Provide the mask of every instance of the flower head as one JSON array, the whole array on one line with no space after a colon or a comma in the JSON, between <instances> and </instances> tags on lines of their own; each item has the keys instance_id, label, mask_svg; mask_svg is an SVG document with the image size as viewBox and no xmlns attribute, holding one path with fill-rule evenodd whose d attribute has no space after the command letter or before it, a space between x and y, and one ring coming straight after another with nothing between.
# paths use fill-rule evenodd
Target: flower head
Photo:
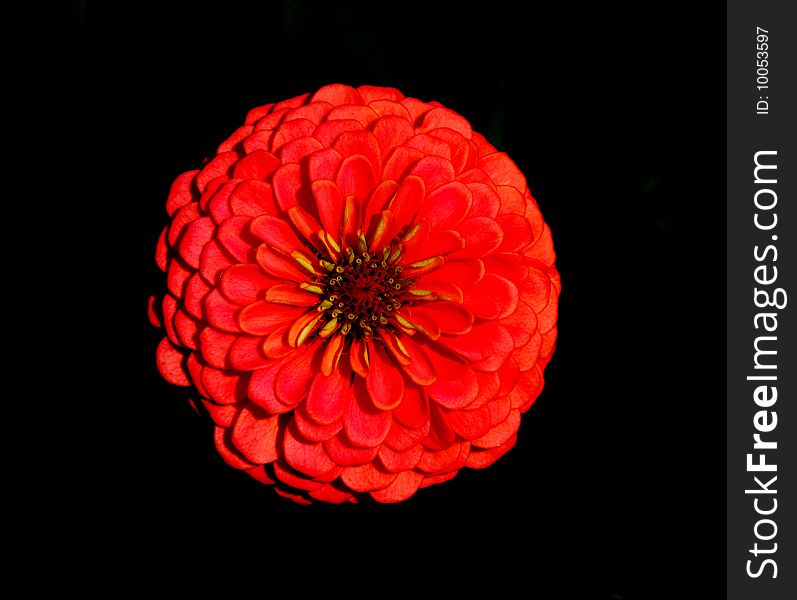
<instances>
[{"instance_id":1,"label":"flower head","mask_svg":"<svg viewBox=\"0 0 797 600\"><path fill-rule=\"evenodd\" d=\"M166 275L168 293L150 305L151 320L166 330L157 352L157 365L168 382L194 387L215 426L215 444L225 461L300 503L356 501L367 494L379 502L400 502L424 487L451 479L463 467L484 468L514 446L521 416L542 391L544 368L554 350L559 282L550 232L516 164L477 134L463 117L437 103L424 103L386 87L330 85L312 94L256 108L201 170L186 172L175 180L166 207L171 220L158 241L157 262Z\"/></svg>"}]
</instances>

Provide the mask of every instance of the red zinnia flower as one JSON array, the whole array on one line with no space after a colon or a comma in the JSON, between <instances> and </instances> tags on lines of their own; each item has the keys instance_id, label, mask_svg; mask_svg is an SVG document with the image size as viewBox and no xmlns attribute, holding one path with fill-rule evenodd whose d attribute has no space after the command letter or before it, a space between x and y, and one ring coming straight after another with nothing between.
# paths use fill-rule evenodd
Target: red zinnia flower
<instances>
[{"instance_id":1,"label":"red zinnia flower","mask_svg":"<svg viewBox=\"0 0 797 600\"><path fill-rule=\"evenodd\" d=\"M425 103L390 88L331 85L307 95L254 109L202 170L186 172L175 180L166 207L171 219L157 245L157 263L167 275L168 292L160 303L151 302L150 318L167 333L157 349L157 365L168 382L195 387L215 426L215 444L225 461L297 501L354 501L366 494L381 502L403 501L420 488L451 479L462 467L484 468L514 446L521 415L534 402L543 387L543 370L554 351L559 281L550 232L515 163L477 134L463 117L435 102Z\"/></svg>"}]
</instances>

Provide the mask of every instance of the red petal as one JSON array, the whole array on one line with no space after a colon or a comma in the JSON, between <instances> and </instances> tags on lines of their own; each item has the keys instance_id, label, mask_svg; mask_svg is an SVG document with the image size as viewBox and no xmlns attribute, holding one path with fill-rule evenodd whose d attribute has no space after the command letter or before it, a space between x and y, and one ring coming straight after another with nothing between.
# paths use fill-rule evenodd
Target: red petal
<instances>
[{"instance_id":1,"label":"red petal","mask_svg":"<svg viewBox=\"0 0 797 600\"><path fill-rule=\"evenodd\" d=\"M438 128L447 128L456 131L466 138L470 138L472 134L472 130L470 125L466 119L460 115L448 109L442 107L438 107L432 109L424 115L419 131L427 131Z\"/></svg>"},{"instance_id":2,"label":"red petal","mask_svg":"<svg viewBox=\"0 0 797 600\"><path fill-rule=\"evenodd\" d=\"M476 376L471 369L466 369L463 373L462 377L454 380L438 377L435 382L426 388L429 397L445 408L452 409L459 409L467 406L475 400L479 393L479 388Z\"/></svg>"},{"instance_id":3,"label":"red petal","mask_svg":"<svg viewBox=\"0 0 797 600\"><path fill-rule=\"evenodd\" d=\"M489 185L481 183L468 183L467 186L471 191L473 199L469 216L473 217L480 216L495 218L499 211L501 204L500 196Z\"/></svg>"},{"instance_id":4,"label":"red petal","mask_svg":"<svg viewBox=\"0 0 797 600\"><path fill-rule=\"evenodd\" d=\"M199 271L206 282L212 285L216 285L223 271L232 264L230 256L215 239L206 245L199 260Z\"/></svg>"},{"instance_id":5,"label":"red petal","mask_svg":"<svg viewBox=\"0 0 797 600\"><path fill-rule=\"evenodd\" d=\"M462 249L466 242L456 231L450 230L434 232L426 242L416 235L406 243L406 250L401 259L401 264L405 266L404 277L418 277L434 271L443 266L444 262L440 260L431 265L425 264L418 267L411 266L417 263L425 263L427 259L447 256ZM436 273L433 278L440 279Z\"/></svg>"},{"instance_id":6,"label":"red petal","mask_svg":"<svg viewBox=\"0 0 797 600\"><path fill-rule=\"evenodd\" d=\"M318 345L306 347L285 359L277 373L274 383L274 389L276 397L279 401L288 406L295 406L306 397L312 380L311 374L318 371L313 364Z\"/></svg>"},{"instance_id":7,"label":"red petal","mask_svg":"<svg viewBox=\"0 0 797 600\"><path fill-rule=\"evenodd\" d=\"M496 356L500 358L501 365L514 348L511 337L499 323L489 322L474 325L470 333L457 336L441 336L439 342L469 361L475 363ZM500 363L496 368L500 367Z\"/></svg>"},{"instance_id":8,"label":"red petal","mask_svg":"<svg viewBox=\"0 0 797 600\"><path fill-rule=\"evenodd\" d=\"M228 176L232 166L238 161L238 154L235 152L224 152L215 156L197 175L196 180L196 184L200 192L204 192L206 186L211 180L219 176L226 175Z\"/></svg>"},{"instance_id":9,"label":"red petal","mask_svg":"<svg viewBox=\"0 0 797 600\"><path fill-rule=\"evenodd\" d=\"M315 423L306 415L306 411L303 408L305 404L300 404L293 412L294 419L298 432L307 440L313 442L323 442L332 438L338 434L342 428L342 418L328 425L319 425ZM330 456L335 460L334 456L330 452Z\"/></svg>"},{"instance_id":10,"label":"red petal","mask_svg":"<svg viewBox=\"0 0 797 600\"><path fill-rule=\"evenodd\" d=\"M403 394L402 402L393 412L395 419L410 429L417 429L428 423L429 419L429 408L424 394L417 387L406 387Z\"/></svg>"},{"instance_id":11,"label":"red petal","mask_svg":"<svg viewBox=\"0 0 797 600\"><path fill-rule=\"evenodd\" d=\"M156 251L155 258L157 266L159 267L161 271L165 272L167 268L168 247L166 242L166 238L169 227L164 227L159 237L156 247Z\"/></svg>"},{"instance_id":12,"label":"red petal","mask_svg":"<svg viewBox=\"0 0 797 600\"><path fill-rule=\"evenodd\" d=\"M266 150L258 149L239 160L233 169L232 176L235 179L247 179L264 180L280 166L280 160L275 156Z\"/></svg>"},{"instance_id":13,"label":"red petal","mask_svg":"<svg viewBox=\"0 0 797 600\"><path fill-rule=\"evenodd\" d=\"M493 448L501 446L505 443L517 432L520 422L520 414L518 410L511 410L506 420L494 427L485 435L472 441L472 445L483 448Z\"/></svg>"},{"instance_id":14,"label":"red petal","mask_svg":"<svg viewBox=\"0 0 797 600\"><path fill-rule=\"evenodd\" d=\"M200 322L192 317L184 308L180 308L175 314L173 320L175 329L183 346L187 347L195 351L198 347L198 330Z\"/></svg>"},{"instance_id":15,"label":"red petal","mask_svg":"<svg viewBox=\"0 0 797 600\"><path fill-rule=\"evenodd\" d=\"M216 367L224 369L228 367L228 352L237 336L228 333L224 333L211 327L207 327L200 333L200 347L202 356L207 362Z\"/></svg>"},{"instance_id":16,"label":"red petal","mask_svg":"<svg viewBox=\"0 0 797 600\"><path fill-rule=\"evenodd\" d=\"M471 330L474 320L473 314L463 307L452 302L441 301L413 306L412 312L413 318L421 317L428 322L434 322L442 332L450 334L463 334L467 333Z\"/></svg>"},{"instance_id":17,"label":"red petal","mask_svg":"<svg viewBox=\"0 0 797 600\"><path fill-rule=\"evenodd\" d=\"M358 121L350 119L345 120L338 120L326 121L319 125L312 135L321 142L325 147L331 147L336 139L342 134L351 131L361 131L362 127Z\"/></svg>"},{"instance_id":18,"label":"red petal","mask_svg":"<svg viewBox=\"0 0 797 600\"><path fill-rule=\"evenodd\" d=\"M266 277L257 265L240 264L231 266L224 271L219 282L219 290L229 300L243 306L251 304L263 298L263 292L273 284L273 280Z\"/></svg>"},{"instance_id":19,"label":"red petal","mask_svg":"<svg viewBox=\"0 0 797 600\"><path fill-rule=\"evenodd\" d=\"M390 87L364 85L357 88L358 91L363 100L367 103L383 99L396 101L400 101L404 96L398 89Z\"/></svg>"},{"instance_id":20,"label":"red petal","mask_svg":"<svg viewBox=\"0 0 797 600\"><path fill-rule=\"evenodd\" d=\"M232 372L220 370L215 368L206 366L202 369L201 378L202 383L211 400L219 404L236 404L242 402L246 399L246 395L247 383L246 378Z\"/></svg>"},{"instance_id":21,"label":"red petal","mask_svg":"<svg viewBox=\"0 0 797 600\"><path fill-rule=\"evenodd\" d=\"M528 343L515 349L513 356L521 372L526 371L532 368L539 358L542 342L542 337L539 331L536 331Z\"/></svg>"},{"instance_id":22,"label":"red petal","mask_svg":"<svg viewBox=\"0 0 797 600\"><path fill-rule=\"evenodd\" d=\"M205 313L209 324L219 330L231 332L240 332L236 316L241 307L237 304L231 302L221 295L218 289L214 289L204 298Z\"/></svg>"},{"instance_id":23,"label":"red petal","mask_svg":"<svg viewBox=\"0 0 797 600\"><path fill-rule=\"evenodd\" d=\"M402 316L408 320L416 329L427 336L431 340L437 340L441 334L441 330L436 321L427 314L416 310L420 307L416 305L411 308L406 307L402 309Z\"/></svg>"},{"instance_id":24,"label":"red petal","mask_svg":"<svg viewBox=\"0 0 797 600\"><path fill-rule=\"evenodd\" d=\"M522 193L526 188L526 181L524 177L513 161L503 152L497 152L480 158L478 165L484 172L486 172L497 185L506 185L513 186Z\"/></svg>"},{"instance_id":25,"label":"red petal","mask_svg":"<svg viewBox=\"0 0 797 600\"><path fill-rule=\"evenodd\" d=\"M224 427L231 427L240 410L244 405L244 403L237 404L219 405L209 400L203 398L202 403L213 421L217 426Z\"/></svg>"},{"instance_id":26,"label":"red petal","mask_svg":"<svg viewBox=\"0 0 797 600\"><path fill-rule=\"evenodd\" d=\"M259 125L258 124L252 134L247 137L243 142L242 146L245 153L251 153L258 150L271 151L271 140L274 134L274 129L258 129Z\"/></svg>"},{"instance_id":27,"label":"red petal","mask_svg":"<svg viewBox=\"0 0 797 600\"><path fill-rule=\"evenodd\" d=\"M542 390L542 380L537 366L521 374L520 378L517 380L517 384L508 396L511 408L523 412L529 408Z\"/></svg>"},{"instance_id":28,"label":"red petal","mask_svg":"<svg viewBox=\"0 0 797 600\"><path fill-rule=\"evenodd\" d=\"M387 156L393 148L401 145L414 136L414 129L407 119L400 116L391 115L387 115L378 120L373 129L373 134L379 145L382 156Z\"/></svg>"},{"instance_id":29,"label":"red petal","mask_svg":"<svg viewBox=\"0 0 797 600\"><path fill-rule=\"evenodd\" d=\"M385 163L383 170L383 179L386 180L402 181L409 173L416 163L424 157L424 153L415 149L399 146L394 149Z\"/></svg>"},{"instance_id":30,"label":"red petal","mask_svg":"<svg viewBox=\"0 0 797 600\"><path fill-rule=\"evenodd\" d=\"M424 441L430 433L430 424L428 420L422 427L415 429L409 429L394 420L388 435L385 439L385 444L394 450L401 452L406 451Z\"/></svg>"},{"instance_id":31,"label":"red petal","mask_svg":"<svg viewBox=\"0 0 797 600\"><path fill-rule=\"evenodd\" d=\"M500 385L497 394L507 394L513 390L519 378L521 373L514 359L510 357L497 372L500 380Z\"/></svg>"},{"instance_id":32,"label":"red petal","mask_svg":"<svg viewBox=\"0 0 797 600\"><path fill-rule=\"evenodd\" d=\"M281 147L279 153L283 164L294 163L299 163L305 158L309 156L313 153L324 148L322 144L314 137L303 137L292 141Z\"/></svg>"},{"instance_id":33,"label":"red petal","mask_svg":"<svg viewBox=\"0 0 797 600\"><path fill-rule=\"evenodd\" d=\"M232 368L239 371L250 371L267 365L270 361L268 357L262 352L262 338L257 337L241 336L234 342L229 351L229 358Z\"/></svg>"},{"instance_id":34,"label":"red petal","mask_svg":"<svg viewBox=\"0 0 797 600\"><path fill-rule=\"evenodd\" d=\"M272 359L281 358L295 350L288 344L288 326L279 328L267 336L263 343L262 349L265 355Z\"/></svg>"},{"instance_id":35,"label":"red petal","mask_svg":"<svg viewBox=\"0 0 797 600\"><path fill-rule=\"evenodd\" d=\"M429 359L420 346L415 343L408 336L403 338L403 344L409 357L408 364L402 365L404 370L416 384L425 386L433 383L436 378L434 366ZM407 393L406 388L404 393Z\"/></svg>"},{"instance_id":36,"label":"red petal","mask_svg":"<svg viewBox=\"0 0 797 600\"><path fill-rule=\"evenodd\" d=\"M248 398L253 402L270 413L277 414L286 412L290 409L277 400L274 393L274 380L281 363L274 362L262 368L256 369L252 374L249 381L247 391Z\"/></svg>"},{"instance_id":37,"label":"red petal","mask_svg":"<svg viewBox=\"0 0 797 600\"><path fill-rule=\"evenodd\" d=\"M337 184L344 197L352 195L361 206L366 201L369 195L373 190L376 184L376 178L370 162L364 155L354 155L344 159L336 178Z\"/></svg>"},{"instance_id":38,"label":"red petal","mask_svg":"<svg viewBox=\"0 0 797 600\"><path fill-rule=\"evenodd\" d=\"M295 140L313 135L317 125L313 121L306 119L295 119L288 121L284 121L281 125L275 132L271 144L272 150L276 152L283 146Z\"/></svg>"},{"instance_id":39,"label":"red petal","mask_svg":"<svg viewBox=\"0 0 797 600\"><path fill-rule=\"evenodd\" d=\"M242 330L253 335L266 335L282 327L288 326L305 312L306 308L275 304L264 301L258 301L242 309L238 316L238 322Z\"/></svg>"},{"instance_id":40,"label":"red petal","mask_svg":"<svg viewBox=\"0 0 797 600\"><path fill-rule=\"evenodd\" d=\"M428 156L419 161L412 169L409 174L423 178L427 193L454 180L455 175L453 167L448 160L440 157Z\"/></svg>"},{"instance_id":41,"label":"red petal","mask_svg":"<svg viewBox=\"0 0 797 600\"><path fill-rule=\"evenodd\" d=\"M486 405L474 410L455 410L446 414L446 420L453 430L465 440L471 440L483 436L490 430L491 426L489 415L489 409Z\"/></svg>"},{"instance_id":42,"label":"red petal","mask_svg":"<svg viewBox=\"0 0 797 600\"><path fill-rule=\"evenodd\" d=\"M313 503L302 495L287 492L276 487L275 486L274 491L280 496L291 500L297 504L302 505L310 505Z\"/></svg>"},{"instance_id":43,"label":"red petal","mask_svg":"<svg viewBox=\"0 0 797 600\"><path fill-rule=\"evenodd\" d=\"M511 214L509 215L498 215L497 220L503 231L503 241L499 249L505 252L513 252L518 251L527 246L532 242L532 238L531 229L529 223L525 218L518 215Z\"/></svg>"},{"instance_id":44,"label":"red petal","mask_svg":"<svg viewBox=\"0 0 797 600\"><path fill-rule=\"evenodd\" d=\"M428 473L440 473L458 469L464 466L471 445L467 442L455 443L439 451L424 451L422 456L418 463L416 469Z\"/></svg>"},{"instance_id":45,"label":"red petal","mask_svg":"<svg viewBox=\"0 0 797 600\"><path fill-rule=\"evenodd\" d=\"M540 333L544 334L553 329L557 320L558 308L557 297L552 297L545 309L537 315L538 328Z\"/></svg>"},{"instance_id":46,"label":"red petal","mask_svg":"<svg viewBox=\"0 0 797 600\"><path fill-rule=\"evenodd\" d=\"M418 445L404 452L398 452L383 444L379 450L379 458L382 465L387 472L396 472L405 471L414 468L423 453L422 447Z\"/></svg>"},{"instance_id":47,"label":"red petal","mask_svg":"<svg viewBox=\"0 0 797 600\"><path fill-rule=\"evenodd\" d=\"M165 330L170 341L177 346L181 346L181 341L177 335L174 325L174 319L177 309L177 301L171 294L166 294L163 299L161 305L163 316Z\"/></svg>"},{"instance_id":48,"label":"red petal","mask_svg":"<svg viewBox=\"0 0 797 600\"><path fill-rule=\"evenodd\" d=\"M277 441L279 426L279 417L267 415L260 408L247 406L242 409L232 429L232 442L248 461L257 464L263 464L273 462L278 458Z\"/></svg>"},{"instance_id":49,"label":"red petal","mask_svg":"<svg viewBox=\"0 0 797 600\"><path fill-rule=\"evenodd\" d=\"M184 364L184 356L167 338L163 338L158 346L156 354L156 364L163 377L170 383L181 386L189 386L190 382Z\"/></svg>"},{"instance_id":50,"label":"red petal","mask_svg":"<svg viewBox=\"0 0 797 600\"><path fill-rule=\"evenodd\" d=\"M412 117L410 113L403 105L398 102L389 100L376 100L369 103L369 107L373 109L377 114L383 117L388 116L397 116L405 120L412 128ZM414 126L412 130L414 133Z\"/></svg>"},{"instance_id":51,"label":"red petal","mask_svg":"<svg viewBox=\"0 0 797 600\"><path fill-rule=\"evenodd\" d=\"M271 249L265 243L258 248L256 255L256 260L266 273L276 278L300 283L308 280L308 274L300 269L298 263L293 259Z\"/></svg>"},{"instance_id":52,"label":"red petal","mask_svg":"<svg viewBox=\"0 0 797 600\"><path fill-rule=\"evenodd\" d=\"M381 490L371 492L370 494L375 501L382 503L394 503L403 501L412 496L417 490L423 480L423 475L414 471L402 471L389 486Z\"/></svg>"},{"instance_id":53,"label":"red petal","mask_svg":"<svg viewBox=\"0 0 797 600\"><path fill-rule=\"evenodd\" d=\"M201 320L204 319L204 313L203 302L204 298L211 289L197 272L189 278L185 288L185 294L184 305L187 311L194 317Z\"/></svg>"},{"instance_id":54,"label":"red petal","mask_svg":"<svg viewBox=\"0 0 797 600\"><path fill-rule=\"evenodd\" d=\"M362 340L356 339L352 339L350 347L350 363L352 370L363 378L367 377L369 366L368 348Z\"/></svg>"},{"instance_id":55,"label":"red petal","mask_svg":"<svg viewBox=\"0 0 797 600\"><path fill-rule=\"evenodd\" d=\"M452 479L457 475L458 471L452 471L447 473L432 475L426 475L421 483L420 488L425 488L434 485L438 484L443 483Z\"/></svg>"},{"instance_id":56,"label":"red petal","mask_svg":"<svg viewBox=\"0 0 797 600\"><path fill-rule=\"evenodd\" d=\"M274 105L275 104L271 103L258 107L254 108L249 111L245 120L246 125L251 125L255 123L263 118L270 113Z\"/></svg>"},{"instance_id":57,"label":"red petal","mask_svg":"<svg viewBox=\"0 0 797 600\"><path fill-rule=\"evenodd\" d=\"M352 400L352 389L350 384L339 369L335 369L329 376L318 374L314 376L308 393L307 400L304 406L308 416L316 423L322 425L327 425L342 418Z\"/></svg>"},{"instance_id":58,"label":"red petal","mask_svg":"<svg viewBox=\"0 0 797 600\"><path fill-rule=\"evenodd\" d=\"M247 216L234 216L224 221L218 228L217 233L217 240L226 251L237 260L243 263L254 262L255 250L259 244L259 240L254 237L249 231L248 228L251 218Z\"/></svg>"},{"instance_id":59,"label":"red petal","mask_svg":"<svg viewBox=\"0 0 797 600\"><path fill-rule=\"evenodd\" d=\"M350 445L343 440L342 436L338 435L329 439L325 442L325 449L332 460L337 464L344 467L349 467L361 465L369 463L373 461L377 454L377 448L357 448Z\"/></svg>"},{"instance_id":60,"label":"red petal","mask_svg":"<svg viewBox=\"0 0 797 600\"><path fill-rule=\"evenodd\" d=\"M465 295L463 306L476 316L486 319L499 319L507 317L515 312L518 305L519 293L515 284L503 277L488 272L479 282L464 290Z\"/></svg>"},{"instance_id":61,"label":"red petal","mask_svg":"<svg viewBox=\"0 0 797 600\"><path fill-rule=\"evenodd\" d=\"M520 282L526 278L529 270L523 257L514 253L500 252L496 252L482 259L486 270L514 282Z\"/></svg>"},{"instance_id":62,"label":"red petal","mask_svg":"<svg viewBox=\"0 0 797 600\"><path fill-rule=\"evenodd\" d=\"M475 166L478 159L478 150L475 145L459 133L451 129L445 128L440 128L429 131L429 135L439 139L447 143L450 148L451 161L456 173L460 173Z\"/></svg>"},{"instance_id":63,"label":"red petal","mask_svg":"<svg viewBox=\"0 0 797 600\"><path fill-rule=\"evenodd\" d=\"M240 149L242 141L254 131L254 125L245 125L240 127L226 140L217 148L217 153L220 153Z\"/></svg>"},{"instance_id":64,"label":"red petal","mask_svg":"<svg viewBox=\"0 0 797 600\"><path fill-rule=\"evenodd\" d=\"M260 215L272 213L276 211L276 202L273 196L270 184L258 181L251 181L250 184L260 184L256 187L252 185L245 186L241 184L231 196L229 203L232 214L239 216L256 217ZM244 189L239 193L238 189Z\"/></svg>"},{"instance_id":65,"label":"red petal","mask_svg":"<svg viewBox=\"0 0 797 600\"><path fill-rule=\"evenodd\" d=\"M344 132L337 138L334 144L334 148L344 157L359 155L365 156L369 161L375 175L382 172L382 162L380 146L376 138L370 131L356 131ZM366 110L371 110L364 107L360 107Z\"/></svg>"},{"instance_id":66,"label":"red petal","mask_svg":"<svg viewBox=\"0 0 797 600\"><path fill-rule=\"evenodd\" d=\"M520 347L528 344L531 336L537 329L537 316L528 304L524 302L519 302L516 310L508 317L502 320L502 324L513 339L514 347Z\"/></svg>"},{"instance_id":67,"label":"red petal","mask_svg":"<svg viewBox=\"0 0 797 600\"><path fill-rule=\"evenodd\" d=\"M338 171L340 163L342 162L343 158L337 151L331 148L325 148L314 153L309 157L308 166L309 177L311 181L322 180L333 180Z\"/></svg>"},{"instance_id":68,"label":"red petal","mask_svg":"<svg viewBox=\"0 0 797 600\"><path fill-rule=\"evenodd\" d=\"M169 268L167 274L167 289L173 294L178 297L184 297L184 293L188 280L193 273L184 267L178 260L172 260L169 265Z\"/></svg>"},{"instance_id":69,"label":"red petal","mask_svg":"<svg viewBox=\"0 0 797 600\"><path fill-rule=\"evenodd\" d=\"M302 178L301 169L298 164L293 163L284 165L277 170L273 176L272 185L275 196L281 209L286 212L291 208L295 206L307 206L308 203L306 199L307 190L303 189L304 182Z\"/></svg>"},{"instance_id":70,"label":"red petal","mask_svg":"<svg viewBox=\"0 0 797 600\"><path fill-rule=\"evenodd\" d=\"M396 474L380 470L370 463L358 466L344 468L341 477L342 481L349 487L355 491L364 492L383 489L390 485L397 478Z\"/></svg>"},{"instance_id":71,"label":"red petal","mask_svg":"<svg viewBox=\"0 0 797 600\"><path fill-rule=\"evenodd\" d=\"M382 410L393 410L401 401L404 389L403 379L397 365L392 361L384 350L375 344L371 344L369 348L370 366L366 380L366 388L375 407Z\"/></svg>"},{"instance_id":72,"label":"red petal","mask_svg":"<svg viewBox=\"0 0 797 600\"><path fill-rule=\"evenodd\" d=\"M510 214L515 214L515 216L522 216L526 208L526 201L523 194L519 190L514 187L505 185L497 185L497 192L501 199L501 204L500 215L507 216Z\"/></svg>"},{"instance_id":73,"label":"red petal","mask_svg":"<svg viewBox=\"0 0 797 600\"><path fill-rule=\"evenodd\" d=\"M333 105L327 102L312 102L302 106L296 107L286 114L284 121L288 121L296 119L306 119L312 121L317 125L323 121L325 116L334 108Z\"/></svg>"},{"instance_id":74,"label":"red petal","mask_svg":"<svg viewBox=\"0 0 797 600\"><path fill-rule=\"evenodd\" d=\"M424 199L425 195L425 184L421 178L413 176L408 176L401 184L395 196L388 207L396 218L396 223L400 226L410 223Z\"/></svg>"},{"instance_id":75,"label":"red petal","mask_svg":"<svg viewBox=\"0 0 797 600\"><path fill-rule=\"evenodd\" d=\"M249 226L250 232L274 248L286 254L290 254L294 250L302 248L303 245L299 238L289 224L283 219L268 215L261 215L252 220Z\"/></svg>"},{"instance_id":76,"label":"red petal","mask_svg":"<svg viewBox=\"0 0 797 600\"><path fill-rule=\"evenodd\" d=\"M151 295L148 300L148 318L151 324L156 327L163 327L163 317L161 308L155 295Z\"/></svg>"},{"instance_id":77,"label":"red petal","mask_svg":"<svg viewBox=\"0 0 797 600\"><path fill-rule=\"evenodd\" d=\"M339 106L330 111L326 118L329 120L350 119L359 122L363 127L367 127L379 117L371 108L364 106L344 105L346 106Z\"/></svg>"},{"instance_id":78,"label":"red petal","mask_svg":"<svg viewBox=\"0 0 797 600\"><path fill-rule=\"evenodd\" d=\"M167 212L170 217L180 208L198 199L198 191L194 186L196 175L200 172L197 170L186 172L177 177L173 183L166 203L166 208Z\"/></svg>"},{"instance_id":79,"label":"red petal","mask_svg":"<svg viewBox=\"0 0 797 600\"><path fill-rule=\"evenodd\" d=\"M342 84L332 84L323 87L316 92L312 97L312 102L323 101L328 102L335 106L347 104L359 105L364 104L363 99L355 88Z\"/></svg>"},{"instance_id":80,"label":"red petal","mask_svg":"<svg viewBox=\"0 0 797 600\"><path fill-rule=\"evenodd\" d=\"M246 473L257 481L266 485L272 485L276 483L276 481L267 475L263 466L256 466L245 471Z\"/></svg>"},{"instance_id":81,"label":"red petal","mask_svg":"<svg viewBox=\"0 0 797 600\"><path fill-rule=\"evenodd\" d=\"M292 284L278 284L270 287L266 293L265 299L269 302L293 306L308 307L318 304L320 300L319 296L307 292Z\"/></svg>"},{"instance_id":82,"label":"red petal","mask_svg":"<svg viewBox=\"0 0 797 600\"><path fill-rule=\"evenodd\" d=\"M327 484L320 488L309 492L308 495L317 500L334 504L339 504L352 498L352 493L340 489L334 484Z\"/></svg>"},{"instance_id":83,"label":"red petal","mask_svg":"<svg viewBox=\"0 0 797 600\"><path fill-rule=\"evenodd\" d=\"M451 147L445 141L433 136L425 134L420 134L414 136L404 144L408 147L417 149L429 156L439 156L447 160L451 161Z\"/></svg>"},{"instance_id":84,"label":"red petal","mask_svg":"<svg viewBox=\"0 0 797 600\"><path fill-rule=\"evenodd\" d=\"M290 424L285 430L283 444L284 456L289 465L304 474L313 477L321 475L334 468L334 464L325 451L322 443L309 443L301 438L295 430L295 425Z\"/></svg>"},{"instance_id":85,"label":"red petal","mask_svg":"<svg viewBox=\"0 0 797 600\"><path fill-rule=\"evenodd\" d=\"M469 211L472 201L470 190L460 182L453 182L438 188L429 194L421 206L416 217L416 221L424 218L429 219L432 229L448 229L459 223Z\"/></svg>"},{"instance_id":86,"label":"red petal","mask_svg":"<svg viewBox=\"0 0 797 600\"><path fill-rule=\"evenodd\" d=\"M230 198L230 205L232 212L238 215L247 215L256 216L262 214L270 214L272 215L277 213L277 203L273 193L272 186L266 182L254 180L249 180L240 183L235 189Z\"/></svg>"},{"instance_id":87,"label":"red petal","mask_svg":"<svg viewBox=\"0 0 797 600\"><path fill-rule=\"evenodd\" d=\"M199 204L200 211L205 214L209 212L216 223L219 224L232 215L229 200L230 196L237 187L239 182L236 180L230 180L223 176L211 180L202 195Z\"/></svg>"},{"instance_id":88,"label":"red petal","mask_svg":"<svg viewBox=\"0 0 797 600\"><path fill-rule=\"evenodd\" d=\"M255 466L244 459L242 455L233 446L231 440L231 433L229 429L220 427L216 427L214 431L214 441L218 452L225 462L232 467L241 470L250 469Z\"/></svg>"},{"instance_id":89,"label":"red petal","mask_svg":"<svg viewBox=\"0 0 797 600\"><path fill-rule=\"evenodd\" d=\"M340 239L343 213L344 199L339 187L333 181L325 180L318 180L312 182L312 189L316 202L318 213L325 231L332 235L335 240Z\"/></svg>"},{"instance_id":90,"label":"red petal","mask_svg":"<svg viewBox=\"0 0 797 600\"><path fill-rule=\"evenodd\" d=\"M356 380L354 390L354 401L350 403L344 418L344 429L350 442L356 446L363 447L375 447L383 441L387 435L392 421L391 413L377 409L373 406L372 402L368 399L363 385L357 385L363 380Z\"/></svg>"},{"instance_id":91,"label":"red petal","mask_svg":"<svg viewBox=\"0 0 797 600\"><path fill-rule=\"evenodd\" d=\"M283 109L294 109L306 103L310 95L308 92L299 96L282 101L276 104L273 109L274 112L277 112Z\"/></svg>"},{"instance_id":92,"label":"red petal","mask_svg":"<svg viewBox=\"0 0 797 600\"><path fill-rule=\"evenodd\" d=\"M502 456L516 444L517 434L514 434L502 445L496 448L486 449L483 450L475 448L471 451L465 466L476 469L485 468L493 464L496 460Z\"/></svg>"},{"instance_id":93,"label":"red petal","mask_svg":"<svg viewBox=\"0 0 797 600\"><path fill-rule=\"evenodd\" d=\"M420 121L422 116L435 107L431 105L414 98L407 97L401 100L401 104L408 110L412 117L413 124L417 125Z\"/></svg>"},{"instance_id":94,"label":"red petal","mask_svg":"<svg viewBox=\"0 0 797 600\"><path fill-rule=\"evenodd\" d=\"M191 223L201 217L197 203L192 202L180 208L174 216L167 235L167 242L172 247L176 247L180 237L186 227Z\"/></svg>"},{"instance_id":95,"label":"red petal","mask_svg":"<svg viewBox=\"0 0 797 600\"><path fill-rule=\"evenodd\" d=\"M485 217L472 217L464 221L456 227L462 237L466 240L465 248L457 253L456 258L480 258L489 254L496 250L503 241L503 232L500 226L495 220Z\"/></svg>"}]
</instances>

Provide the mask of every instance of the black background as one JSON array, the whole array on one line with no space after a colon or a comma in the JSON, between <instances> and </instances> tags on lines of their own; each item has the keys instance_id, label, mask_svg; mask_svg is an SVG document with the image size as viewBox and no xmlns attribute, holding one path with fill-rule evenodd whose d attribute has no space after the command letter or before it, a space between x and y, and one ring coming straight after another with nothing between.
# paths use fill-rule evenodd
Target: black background
<instances>
[{"instance_id":1,"label":"black background","mask_svg":"<svg viewBox=\"0 0 797 600\"><path fill-rule=\"evenodd\" d=\"M86 431L79 443L88 519L100 525L108 554L124 557L140 582L153 573L176 572L181 559L194 561L191 578L224 578L236 572L254 580L299 577L298 583L380 595L362 582L374 576L392 589L421 593L420 573L444 589L493 584L495 597L520 584L529 598L724 598L724 4L682 10L669 3L618 6L492 2L482 4L313 2L295 1L203 4L74 1L64 6L52 34L59 47L52 64L73 145L61 157L79 176L77 197L67 214L90 232L73 236L85 281L79 330L95 356L82 373ZM159 334L146 320L146 298L163 284L153 258L156 237L166 222L164 203L173 178L198 166L256 105L286 99L334 82L396 86L408 96L438 101L460 113L519 165L552 230L562 281L558 342L543 394L523 420L517 447L486 471L467 471L398 505L296 506L225 465L215 454L208 425L186 404L184 392L162 381L153 364ZM221 569L228 558L238 567Z\"/></svg>"}]
</instances>

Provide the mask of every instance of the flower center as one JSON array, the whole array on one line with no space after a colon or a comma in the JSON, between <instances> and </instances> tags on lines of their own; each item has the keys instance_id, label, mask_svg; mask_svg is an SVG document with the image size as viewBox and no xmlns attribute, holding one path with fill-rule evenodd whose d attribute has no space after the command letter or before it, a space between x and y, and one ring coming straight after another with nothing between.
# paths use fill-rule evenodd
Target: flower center
<instances>
[{"instance_id":1,"label":"flower center","mask_svg":"<svg viewBox=\"0 0 797 600\"><path fill-rule=\"evenodd\" d=\"M345 335L350 333L360 338L371 339L375 328L381 327L398 330L396 311L409 300L405 299L407 289L414 281L401 276L402 267L397 264L401 252L388 246L375 257L362 243L358 249L345 248L336 264L327 262L323 265L330 272L318 284L323 287L323 299L318 308L326 319L319 331L320 337L327 337L338 331Z\"/></svg>"}]
</instances>

